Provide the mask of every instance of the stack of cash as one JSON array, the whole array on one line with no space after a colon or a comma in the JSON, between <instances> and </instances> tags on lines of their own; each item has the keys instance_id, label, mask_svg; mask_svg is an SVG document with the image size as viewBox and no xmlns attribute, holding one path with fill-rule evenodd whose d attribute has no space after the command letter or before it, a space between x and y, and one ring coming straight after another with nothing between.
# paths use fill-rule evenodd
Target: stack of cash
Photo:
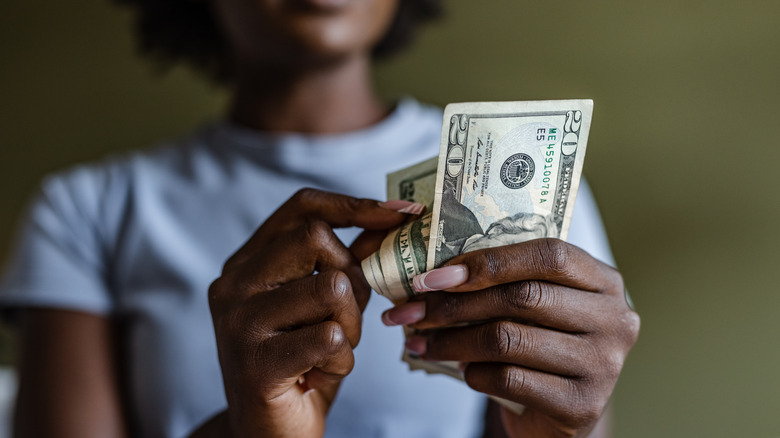
<instances>
[{"instance_id":1,"label":"stack of cash","mask_svg":"<svg viewBox=\"0 0 780 438\"><path fill-rule=\"evenodd\" d=\"M398 304L420 293L413 290L412 281L415 276L439 266L459 254L480 249L512 244L543 237L566 239L581 175L593 108L592 100L562 100L558 101L452 103L445 108L439 156L388 175L388 199L413 201L427 206L427 212L389 233L378 251L361 262L364 274L375 291ZM427 361L404 352L403 360L409 363L411 369L422 369L432 373L443 373L462 380L457 363ZM522 406L506 400L498 401L517 412L522 412ZM407 334L414 332L406 327Z\"/></svg>"}]
</instances>

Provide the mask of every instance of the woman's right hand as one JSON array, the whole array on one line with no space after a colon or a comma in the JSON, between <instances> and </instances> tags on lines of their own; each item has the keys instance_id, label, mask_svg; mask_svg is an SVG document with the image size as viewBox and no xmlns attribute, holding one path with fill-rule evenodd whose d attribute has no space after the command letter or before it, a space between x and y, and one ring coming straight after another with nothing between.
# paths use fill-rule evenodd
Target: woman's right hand
<instances>
[{"instance_id":1,"label":"woman's right hand","mask_svg":"<svg viewBox=\"0 0 780 438\"><path fill-rule=\"evenodd\" d=\"M378 248L385 231L402 223L407 215L397 212L404 207L396 201L385 204L305 188L282 205L226 263L221 276L209 288L209 297L228 405L218 422L220 431L234 437L321 437L324 431L325 418L342 379L351 371L354 361L352 350L358 343L361 333L361 313L368 301L370 289L361 272L359 260ZM366 230L349 249L334 235L333 227L357 226Z\"/></svg>"}]
</instances>

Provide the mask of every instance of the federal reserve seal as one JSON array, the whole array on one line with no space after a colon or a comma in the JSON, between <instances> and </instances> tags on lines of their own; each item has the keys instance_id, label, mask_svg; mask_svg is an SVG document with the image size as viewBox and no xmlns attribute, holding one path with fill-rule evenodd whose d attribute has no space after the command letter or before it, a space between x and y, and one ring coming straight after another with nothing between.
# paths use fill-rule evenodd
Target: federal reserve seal
<instances>
[{"instance_id":1,"label":"federal reserve seal","mask_svg":"<svg viewBox=\"0 0 780 438\"><path fill-rule=\"evenodd\" d=\"M502 182L507 188L514 189L518 189L524 187L532 180L535 170L535 165L533 160L529 155L522 153L518 153L511 156L505 161L501 167L500 176Z\"/></svg>"}]
</instances>

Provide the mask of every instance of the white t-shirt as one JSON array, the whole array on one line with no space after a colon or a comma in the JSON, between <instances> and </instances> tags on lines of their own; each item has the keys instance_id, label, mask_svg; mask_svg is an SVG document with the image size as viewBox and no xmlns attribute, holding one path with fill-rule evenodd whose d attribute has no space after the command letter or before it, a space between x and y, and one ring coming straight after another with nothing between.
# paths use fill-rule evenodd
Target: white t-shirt
<instances>
[{"instance_id":1,"label":"white t-shirt","mask_svg":"<svg viewBox=\"0 0 780 438\"><path fill-rule=\"evenodd\" d=\"M407 99L387 118L373 127L347 134L314 136L296 134L268 135L220 122L176 143L87 166L81 166L46 179L25 223L0 287L0 304L4 307L37 306L77 310L120 319L125 328L123 343L126 375L122 376L130 391L130 420L143 437L181 437L226 406L207 297L208 286L220 273L224 261L245 242L263 221L301 187L312 187L366 198L385 199L385 174L438 154L442 111ZM391 303L375 294L366 308L361 342L355 351L355 370L345 379L328 419L326 437L479 437L485 398L454 379L409 371L400 358L403 346L402 330L383 326L379 316ZM582 186L568 239L604 261L612 261L597 210L587 186ZM346 243L352 240L359 230L346 229L336 232Z\"/></svg>"}]
</instances>

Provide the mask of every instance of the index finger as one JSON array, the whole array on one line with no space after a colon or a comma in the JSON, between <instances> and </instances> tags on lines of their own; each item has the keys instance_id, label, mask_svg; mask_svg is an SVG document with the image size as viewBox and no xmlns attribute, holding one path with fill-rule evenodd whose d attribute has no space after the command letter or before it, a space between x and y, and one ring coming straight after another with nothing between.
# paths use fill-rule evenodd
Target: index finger
<instances>
[{"instance_id":1,"label":"index finger","mask_svg":"<svg viewBox=\"0 0 780 438\"><path fill-rule=\"evenodd\" d=\"M350 227L354 226L370 230L384 230L399 225L409 216L405 213L417 213L423 210L421 205L404 201L380 202L372 199L358 198L335 193L306 188L299 191L279 208L266 222L262 227L268 226L275 229L293 228L291 222L298 223L302 221L313 219L321 220L335 228ZM419 211L414 208L419 205Z\"/></svg>"},{"instance_id":2,"label":"index finger","mask_svg":"<svg viewBox=\"0 0 780 438\"><path fill-rule=\"evenodd\" d=\"M309 221L321 221L334 228L355 226L369 230L386 230L399 225L407 218L409 213L414 214L421 212L424 207L420 204L404 201L379 202L375 200L359 198L307 188L297 192L268 218L233 257L236 260L242 260L277 237L295 229Z\"/></svg>"},{"instance_id":3,"label":"index finger","mask_svg":"<svg viewBox=\"0 0 780 438\"><path fill-rule=\"evenodd\" d=\"M462 284L444 290L451 292L466 292L480 290L501 284L531 280L542 280L590 292L623 294L622 278L617 270L596 259L583 250L559 239L543 238L511 245L479 250L460 255L450 260L442 266L465 265L469 277Z\"/></svg>"}]
</instances>

